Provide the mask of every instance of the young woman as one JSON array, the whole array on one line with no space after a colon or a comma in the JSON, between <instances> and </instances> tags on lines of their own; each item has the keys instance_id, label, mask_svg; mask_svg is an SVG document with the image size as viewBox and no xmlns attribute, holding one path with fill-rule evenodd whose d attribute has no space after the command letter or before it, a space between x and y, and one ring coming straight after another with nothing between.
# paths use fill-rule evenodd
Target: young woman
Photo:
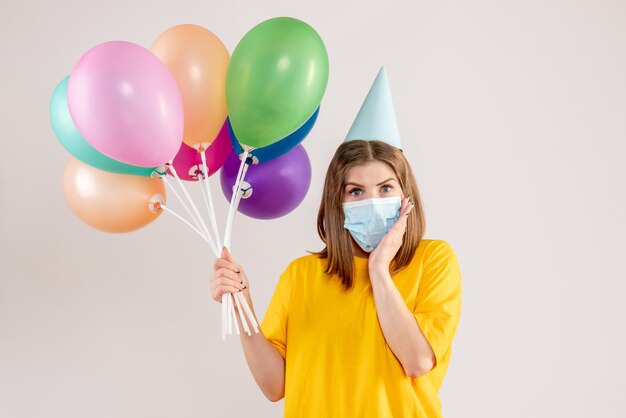
<instances>
[{"instance_id":1,"label":"young woman","mask_svg":"<svg viewBox=\"0 0 626 418\"><path fill-rule=\"evenodd\" d=\"M459 321L461 305L461 276L455 254L446 241L423 239L424 218L418 190L413 173L401 150L384 142L353 140L339 146L328 168L317 223L318 232L325 245L324 250L293 260L280 277L260 328L261 332L250 337L242 333L241 342L248 365L257 383L267 398L275 402L285 397L285 417L424 417L433 418L442 416L438 392L450 361L451 345ZM216 259L211 280L212 298L219 302L224 292L242 292L253 310L248 277L225 248L221 258Z\"/></svg>"}]
</instances>

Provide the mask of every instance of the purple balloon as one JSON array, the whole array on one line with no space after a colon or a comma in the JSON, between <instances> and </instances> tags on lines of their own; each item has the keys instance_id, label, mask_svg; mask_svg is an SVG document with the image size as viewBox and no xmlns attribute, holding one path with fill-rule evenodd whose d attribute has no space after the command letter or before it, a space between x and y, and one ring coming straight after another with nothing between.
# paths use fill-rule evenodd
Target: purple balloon
<instances>
[{"instance_id":1,"label":"purple balloon","mask_svg":"<svg viewBox=\"0 0 626 418\"><path fill-rule=\"evenodd\" d=\"M274 219L285 215L293 211L304 199L311 184L311 163L303 146L300 144L284 155L263 163L250 165L246 174L242 187L244 194L240 201L238 211L250 217L258 219ZM232 196L236 178L240 164L240 158L232 150L221 171L221 186L224 194L229 202Z\"/></svg>"},{"instance_id":2,"label":"purple balloon","mask_svg":"<svg viewBox=\"0 0 626 418\"><path fill-rule=\"evenodd\" d=\"M154 54L142 46L127 41L113 41L103 43L87 51L75 65L70 76L67 91L68 105L72 119L85 140L102 153L116 160L133 165L147 167L159 166L170 161L176 156L182 141L184 121L182 100L176 81L167 68Z\"/></svg>"}]
</instances>

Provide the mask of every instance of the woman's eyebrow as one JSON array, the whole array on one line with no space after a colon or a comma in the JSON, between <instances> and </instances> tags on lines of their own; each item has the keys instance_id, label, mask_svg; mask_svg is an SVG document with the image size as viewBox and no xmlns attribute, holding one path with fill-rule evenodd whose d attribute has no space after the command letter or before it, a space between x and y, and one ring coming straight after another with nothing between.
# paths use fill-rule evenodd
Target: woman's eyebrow
<instances>
[{"instance_id":1,"label":"woman's eyebrow","mask_svg":"<svg viewBox=\"0 0 626 418\"><path fill-rule=\"evenodd\" d=\"M391 178L387 179L376 185L379 186L392 181L398 181L394 178ZM347 182L344 187L351 185L363 188L364 186L361 185L353 182Z\"/></svg>"},{"instance_id":2,"label":"woman's eyebrow","mask_svg":"<svg viewBox=\"0 0 626 418\"><path fill-rule=\"evenodd\" d=\"M392 181L396 181L396 179L394 178L389 178L387 179L382 182L376 185L379 186L380 186L384 184Z\"/></svg>"}]
</instances>

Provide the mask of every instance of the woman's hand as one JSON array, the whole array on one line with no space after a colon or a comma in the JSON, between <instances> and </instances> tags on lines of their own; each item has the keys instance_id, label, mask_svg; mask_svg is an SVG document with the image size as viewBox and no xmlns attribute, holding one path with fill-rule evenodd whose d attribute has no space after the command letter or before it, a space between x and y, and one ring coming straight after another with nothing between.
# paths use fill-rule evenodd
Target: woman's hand
<instances>
[{"instance_id":1,"label":"woman's hand","mask_svg":"<svg viewBox=\"0 0 626 418\"><path fill-rule=\"evenodd\" d=\"M240 265L236 263L232 256L225 246L221 254L221 258L216 258L214 263L213 272L211 276L210 283L211 297L216 301L221 303L223 294L228 293L244 292L249 293L249 282L243 269ZM245 295L248 300L250 295Z\"/></svg>"},{"instance_id":2,"label":"woman's hand","mask_svg":"<svg viewBox=\"0 0 626 418\"><path fill-rule=\"evenodd\" d=\"M285 379L285 361L280 353L265 336L261 330L257 333L253 332L250 337L244 332L240 332L240 339L246 360L255 380L266 397L272 401L277 401L284 397ZM230 293L236 293L241 291L247 302L256 321L256 316L249 292L249 281L243 269L233 258L229 251L224 247L220 257L216 258L210 283L212 298L221 303L222 295ZM245 312L237 312L239 328L243 330L243 321L247 321ZM238 310L236 303L233 309Z\"/></svg>"},{"instance_id":3,"label":"woman's hand","mask_svg":"<svg viewBox=\"0 0 626 418\"><path fill-rule=\"evenodd\" d=\"M399 217L392 227L382 239L379 244L370 254L368 262L368 267L370 271L380 269L388 273L390 264L402 244L404 235L406 230L408 215L415 205L408 197L403 198Z\"/></svg>"}]
</instances>

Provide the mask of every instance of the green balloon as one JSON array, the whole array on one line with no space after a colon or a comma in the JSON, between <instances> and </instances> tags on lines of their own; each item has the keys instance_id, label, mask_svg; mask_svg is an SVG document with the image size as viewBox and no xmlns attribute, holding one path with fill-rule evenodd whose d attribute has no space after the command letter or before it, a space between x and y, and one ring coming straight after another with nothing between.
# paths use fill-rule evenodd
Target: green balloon
<instances>
[{"instance_id":1,"label":"green balloon","mask_svg":"<svg viewBox=\"0 0 626 418\"><path fill-rule=\"evenodd\" d=\"M226 96L228 112L233 131L241 143L256 148L264 147L276 142L294 132L310 118L319 105L327 85L329 64L328 54L321 38L315 30L305 22L290 17L278 17L263 22L251 29L241 40L233 52L228 68L226 80Z\"/></svg>"},{"instance_id":2,"label":"green balloon","mask_svg":"<svg viewBox=\"0 0 626 418\"><path fill-rule=\"evenodd\" d=\"M53 92L50 104L50 118L53 130L61 143L73 156L85 163L102 170L111 172L149 177L155 169L153 168L139 167L122 163L107 156L98 151L85 140L76 127L71 117L67 100L67 88L69 76L61 81Z\"/></svg>"}]
</instances>

